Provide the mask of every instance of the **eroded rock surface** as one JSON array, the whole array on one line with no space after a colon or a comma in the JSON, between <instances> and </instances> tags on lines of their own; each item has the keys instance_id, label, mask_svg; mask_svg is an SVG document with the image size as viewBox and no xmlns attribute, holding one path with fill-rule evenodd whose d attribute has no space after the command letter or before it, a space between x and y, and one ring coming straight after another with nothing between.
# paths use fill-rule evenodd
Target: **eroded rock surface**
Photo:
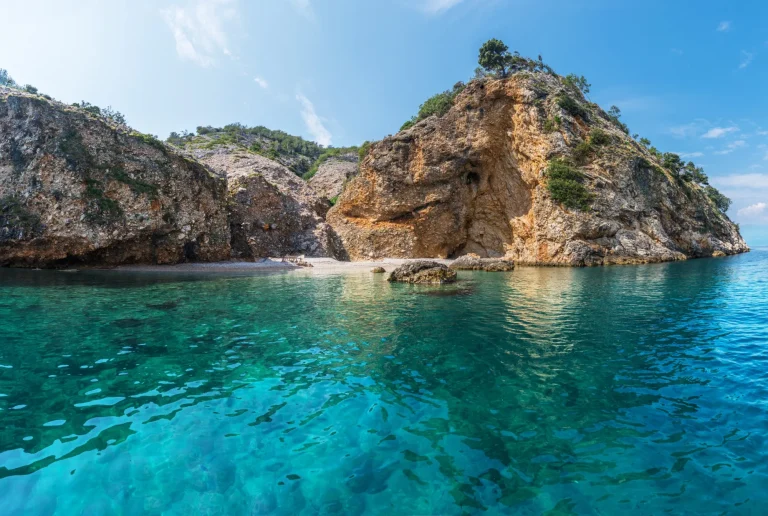
<instances>
[{"instance_id":1,"label":"eroded rock surface","mask_svg":"<svg viewBox=\"0 0 768 516\"><path fill-rule=\"evenodd\" d=\"M683 182L662 168L658 160L646 149L622 132L603 111L563 84L561 78L543 73L519 73L506 80L473 81L455 100L453 108L442 118L430 117L407 130L374 144L360 164L360 174L350 182L327 218L342 239L351 259L452 257L474 252L483 257L504 257L524 264L585 265L655 262L743 252L749 250L734 224L714 205L700 185ZM551 159L578 160L584 184L592 196L587 210L569 209L553 200L547 188L545 172ZM608 141L577 157L575 150L596 127L608 135ZM573 116L560 105L563 95L572 99L583 112Z\"/></svg>"},{"instance_id":2,"label":"eroded rock surface","mask_svg":"<svg viewBox=\"0 0 768 516\"><path fill-rule=\"evenodd\" d=\"M131 132L78 109L15 90L0 88L0 266L54 267L75 264L110 265L133 263L167 264L188 261L212 261L229 259L230 235L226 212L226 182L200 164L181 155L152 137Z\"/></svg>"},{"instance_id":3,"label":"eroded rock surface","mask_svg":"<svg viewBox=\"0 0 768 516\"><path fill-rule=\"evenodd\" d=\"M441 263L432 261L415 261L401 265L391 272L388 278L388 282L399 282L419 284L439 284L456 282L457 277L457 273Z\"/></svg>"},{"instance_id":4,"label":"eroded rock surface","mask_svg":"<svg viewBox=\"0 0 768 516\"><path fill-rule=\"evenodd\" d=\"M321 164L315 174L307 183L322 197L328 199L336 199L342 192L345 186L351 179L357 175L358 169L358 157L356 153L347 153L339 156L330 158Z\"/></svg>"},{"instance_id":5,"label":"eroded rock surface","mask_svg":"<svg viewBox=\"0 0 768 516\"><path fill-rule=\"evenodd\" d=\"M228 206L233 258L245 260L261 257L301 254L316 257L346 258L341 242L324 217L331 205L329 201L320 197L300 178L283 165L259 155L236 149L220 148L211 150L194 150L194 156L228 181Z\"/></svg>"}]
</instances>

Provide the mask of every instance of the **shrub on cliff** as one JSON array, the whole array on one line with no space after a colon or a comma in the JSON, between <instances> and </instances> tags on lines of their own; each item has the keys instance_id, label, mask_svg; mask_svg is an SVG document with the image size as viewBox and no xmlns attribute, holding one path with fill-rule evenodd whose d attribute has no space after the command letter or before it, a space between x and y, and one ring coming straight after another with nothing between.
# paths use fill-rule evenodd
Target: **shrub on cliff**
<instances>
[{"instance_id":1,"label":"shrub on cliff","mask_svg":"<svg viewBox=\"0 0 768 516\"><path fill-rule=\"evenodd\" d=\"M461 81L455 84L452 89L434 95L428 99L421 105L417 114L401 126L400 131L405 130L411 127L420 121L425 119L433 115L440 117L444 115L450 110L453 105L455 97L463 91L467 86Z\"/></svg>"},{"instance_id":2,"label":"shrub on cliff","mask_svg":"<svg viewBox=\"0 0 768 516\"><path fill-rule=\"evenodd\" d=\"M724 195L720 192L714 187L707 185L705 188L705 192L710 199L721 212L725 213L729 208L731 204L731 199Z\"/></svg>"},{"instance_id":3,"label":"shrub on cliff","mask_svg":"<svg viewBox=\"0 0 768 516\"><path fill-rule=\"evenodd\" d=\"M576 101L571 97L564 93L563 93L558 96L557 100L557 104L565 111L572 116L576 117L585 118L587 113L585 109Z\"/></svg>"},{"instance_id":4,"label":"shrub on cliff","mask_svg":"<svg viewBox=\"0 0 768 516\"><path fill-rule=\"evenodd\" d=\"M584 177L582 173L577 170L564 161L555 159L551 161L548 167L546 175L547 179L547 188L553 200L569 208L578 209L585 211L589 209L593 196L582 183Z\"/></svg>"},{"instance_id":5,"label":"shrub on cliff","mask_svg":"<svg viewBox=\"0 0 768 516\"><path fill-rule=\"evenodd\" d=\"M6 69L0 68L0 86L11 87L9 88L14 88L18 87L16 81L11 77Z\"/></svg>"}]
</instances>

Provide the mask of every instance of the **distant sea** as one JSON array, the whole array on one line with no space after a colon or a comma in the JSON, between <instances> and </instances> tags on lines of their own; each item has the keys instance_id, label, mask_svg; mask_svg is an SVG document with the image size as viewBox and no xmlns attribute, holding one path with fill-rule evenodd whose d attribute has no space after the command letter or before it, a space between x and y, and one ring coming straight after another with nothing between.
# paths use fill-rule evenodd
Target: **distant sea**
<instances>
[{"instance_id":1,"label":"distant sea","mask_svg":"<svg viewBox=\"0 0 768 516\"><path fill-rule=\"evenodd\" d=\"M768 251L760 249L739 256L664 264L578 269L521 267L510 273L460 273L459 284L440 287L394 285L366 271L320 276L310 271L243 275L0 270L0 511L3 515L204 514L564 514L761 514L768 508Z\"/></svg>"}]
</instances>

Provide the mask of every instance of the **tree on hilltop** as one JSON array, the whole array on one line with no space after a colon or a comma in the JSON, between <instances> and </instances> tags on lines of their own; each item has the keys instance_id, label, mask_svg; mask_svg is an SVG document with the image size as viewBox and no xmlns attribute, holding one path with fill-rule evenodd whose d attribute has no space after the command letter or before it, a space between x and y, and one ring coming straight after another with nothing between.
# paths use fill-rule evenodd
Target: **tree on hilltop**
<instances>
[{"instance_id":1,"label":"tree on hilltop","mask_svg":"<svg viewBox=\"0 0 768 516\"><path fill-rule=\"evenodd\" d=\"M488 72L497 74L501 77L506 77L508 73L508 68L512 57L509 51L508 46L498 39L493 38L484 43L479 50L479 57L478 62L481 67Z\"/></svg>"}]
</instances>

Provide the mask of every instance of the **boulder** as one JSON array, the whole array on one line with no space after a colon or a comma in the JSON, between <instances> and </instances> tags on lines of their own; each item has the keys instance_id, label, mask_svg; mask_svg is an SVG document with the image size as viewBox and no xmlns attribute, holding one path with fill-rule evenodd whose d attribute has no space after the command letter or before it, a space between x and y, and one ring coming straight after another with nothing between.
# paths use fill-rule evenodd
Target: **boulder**
<instances>
[{"instance_id":1,"label":"boulder","mask_svg":"<svg viewBox=\"0 0 768 516\"><path fill-rule=\"evenodd\" d=\"M382 267L378 266L371 269L371 272L377 274L386 273L386 270Z\"/></svg>"},{"instance_id":2,"label":"boulder","mask_svg":"<svg viewBox=\"0 0 768 516\"><path fill-rule=\"evenodd\" d=\"M514 268L514 262L503 258L482 258L475 254L469 254L460 257L453 261L449 267L454 270L473 270L493 272L501 272L512 271Z\"/></svg>"},{"instance_id":3,"label":"boulder","mask_svg":"<svg viewBox=\"0 0 768 516\"><path fill-rule=\"evenodd\" d=\"M455 282L457 278L457 273L441 263L432 261L414 261L402 265L394 270L388 278L388 282L399 282L421 284L442 284Z\"/></svg>"}]
</instances>

